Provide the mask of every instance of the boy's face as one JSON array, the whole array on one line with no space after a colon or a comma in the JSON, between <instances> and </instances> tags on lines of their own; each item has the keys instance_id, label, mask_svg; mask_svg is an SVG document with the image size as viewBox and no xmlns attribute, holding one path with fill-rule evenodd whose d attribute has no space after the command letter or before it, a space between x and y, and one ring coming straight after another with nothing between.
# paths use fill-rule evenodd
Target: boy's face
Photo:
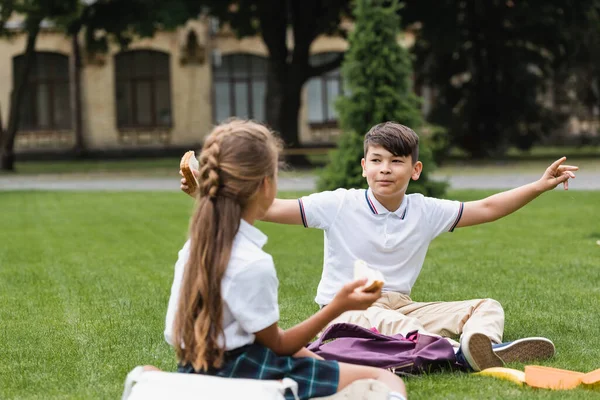
<instances>
[{"instance_id":1,"label":"boy's face","mask_svg":"<svg viewBox=\"0 0 600 400\"><path fill-rule=\"evenodd\" d=\"M366 158L362 159L361 163L363 170L363 177L366 177L369 186L375 194L383 197L400 196L404 194L411 178L414 180L418 179L422 170L422 163L419 161L413 164L411 156L395 156L382 146L369 146Z\"/></svg>"}]
</instances>

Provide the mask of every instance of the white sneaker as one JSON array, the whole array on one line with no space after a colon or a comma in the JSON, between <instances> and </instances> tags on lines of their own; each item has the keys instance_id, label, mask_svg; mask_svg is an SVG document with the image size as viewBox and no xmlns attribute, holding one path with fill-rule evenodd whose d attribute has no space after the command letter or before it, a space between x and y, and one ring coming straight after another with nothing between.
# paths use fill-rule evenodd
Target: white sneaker
<instances>
[{"instance_id":1,"label":"white sneaker","mask_svg":"<svg viewBox=\"0 0 600 400\"><path fill-rule=\"evenodd\" d=\"M548 359L554 356L555 352L555 347L552 341L546 338L540 337L532 337L528 338L523 338L510 342L492 345L494 353L502 359L505 363L518 362L522 363Z\"/></svg>"}]
</instances>

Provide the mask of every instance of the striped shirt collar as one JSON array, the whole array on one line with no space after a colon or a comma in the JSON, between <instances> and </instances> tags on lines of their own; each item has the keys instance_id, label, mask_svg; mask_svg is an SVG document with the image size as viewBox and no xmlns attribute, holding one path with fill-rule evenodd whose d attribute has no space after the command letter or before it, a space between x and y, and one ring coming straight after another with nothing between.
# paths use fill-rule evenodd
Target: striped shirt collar
<instances>
[{"instance_id":1,"label":"striped shirt collar","mask_svg":"<svg viewBox=\"0 0 600 400\"><path fill-rule=\"evenodd\" d=\"M386 209L375 197L372 192L371 187L365 191L365 197L367 205L370 210L373 214L378 214L385 215L383 214L393 213L397 215L401 219L405 219L408 208L408 197L405 193L402 202L399 208L393 212Z\"/></svg>"}]
</instances>

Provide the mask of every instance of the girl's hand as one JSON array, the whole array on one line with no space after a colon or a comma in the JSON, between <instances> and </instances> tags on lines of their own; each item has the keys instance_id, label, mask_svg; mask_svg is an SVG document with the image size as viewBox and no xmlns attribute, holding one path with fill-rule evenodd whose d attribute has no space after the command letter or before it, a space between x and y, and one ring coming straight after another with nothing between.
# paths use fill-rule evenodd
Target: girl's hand
<instances>
[{"instance_id":1,"label":"girl's hand","mask_svg":"<svg viewBox=\"0 0 600 400\"><path fill-rule=\"evenodd\" d=\"M342 288L336 295L328 307L333 307L341 312L353 310L364 310L371 306L373 303L381 297L381 289L374 292L369 292L369 293L362 291L362 287L366 284L367 279L363 278L345 284Z\"/></svg>"},{"instance_id":2,"label":"girl's hand","mask_svg":"<svg viewBox=\"0 0 600 400\"><path fill-rule=\"evenodd\" d=\"M181 181L179 182L181 183L180 188L183 192L187 193L188 186L187 185L187 181L184 176L181 170L180 169L179 173L182 177ZM192 172L196 178L198 178L200 173L196 170L195 169L191 169ZM189 195L192 196L193 198L193 195Z\"/></svg>"}]
</instances>

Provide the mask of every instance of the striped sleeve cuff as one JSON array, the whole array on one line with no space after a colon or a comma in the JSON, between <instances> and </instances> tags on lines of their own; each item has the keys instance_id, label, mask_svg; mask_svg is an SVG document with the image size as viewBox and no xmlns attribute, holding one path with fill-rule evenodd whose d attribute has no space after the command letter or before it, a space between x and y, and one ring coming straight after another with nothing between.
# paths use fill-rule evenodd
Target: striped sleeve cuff
<instances>
[{"instance_id":1,"label":"striped sleeve cuff","mask_svg":"<svg viewBox=\"0 0 600 400\"><path fill-rule=\"evenodd\" d=\"M304 227L306 228L308 227L303 203L301 198L298 199L298 200L300 211L302 222Z\"/></svg>"},{"instance_id":2,"label":"striped sleeve cuff","mask_svg":"<svg viewBox=\"0 0 600 400\"><path fill-rule=\"evenodd\" d=\"M462 216L464 207L464 202L461 202L459 208L458 214L455 221L449 230L449 232L453 232L460 220Z\"/></svg>"}]
</instances>

